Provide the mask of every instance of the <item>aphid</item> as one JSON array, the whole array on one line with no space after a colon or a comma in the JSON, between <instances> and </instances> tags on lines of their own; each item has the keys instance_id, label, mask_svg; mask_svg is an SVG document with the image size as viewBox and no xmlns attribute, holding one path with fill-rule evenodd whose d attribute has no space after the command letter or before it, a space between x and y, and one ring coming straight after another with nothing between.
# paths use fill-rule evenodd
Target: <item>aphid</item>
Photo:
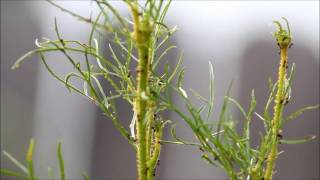
<instances>
[{"instance_id":1,"label":"aphid","mask_svg":"<svg viewBox=\"0 0 320 180\"><path fill-rule=\"evenodd\" d=\"M129 133L127 136L128 139L134 142L137 142L137 139L131 136L130 135Z\"/></svg>"},{"instance_id":2,"label":"aphid","mask_svg":"<svg viewBox=\"0 0 320 180\"><path fill-rule=\"evenodd\" d=\"M281 139L284 137L280 134L277 134L277 136L280 140Z\"/></svg>"},{"instance_id":3,"label":"aphid","mask_svg":"<svg viewBox=\"0 0 320 180\"><path fill-rule=\"evenodd\" d=\"M282 104L283 104L284 100L282 98L279 103Z\"/></svg>"},{"instance_id":4,"label":"aphid","mask_svg":"<svg viewBox=\"0 0 320 180\"><path fill-rule=\"evenodd\" d=\"M65 43L63 39L59 39L59 40L64 47L65 45Z\"/></svg>"},{"instance_id":5,"label":"aphid","mask_svg":"<svg viewBox=\"0 0 320 180\"><path fill-rule=\"evenodd\" d=\"M290 48L293 46L293 43L289 43L291 44L287 47Z\"/></svg>"},{"instance_id":6,"label":"aphid","mask_svg":"<svg viewBox=\"0 0 320 180\"><path fill-rule=\"evenodd\" d=\"M145 71L142 69L136 69L136 73L143 73Z\"/></svg>"},{"instance_id":7,"label":"aphid","mask_svg":"<svg viewBox=\"0 0 320 180\"><path fill-rule=\"evenodd\" d=\"M283 104L283 105L287 105L289 103L289 99L287 98L286 98Z\"/></svg>"},{"instance_id":8,"label":"aphid","mask_svg":"<svg viewBox=\"0 0 320 180\"><path fill-rule=\"evenodd\" d=\"M131 71L128 71L127 77L131 77Z\"/></svg>"},{"instance_id":9,"label":"aphid","mask_svg":"<svg viewBox=\"0 0 320 180\"><path fill-rule=\"evenodd\" d=\"M283 130L279 130L278 134L277 132L277 136L280 140L281 139L283 138L282 131Z\"/></svg>"},{"instance_id":10,"label":"aphid","mask_svg":"<svg viewBox=\"0 0 320 180\"><path fill-rule=\"evenodd\" d=\"M284 66L287 70L288 66L288 62L286 61L285 61L282 66L283 68Z\"/></svg>"},{"instance_id":11,"label":"aphid","mask_svg":"<svg viewBox=\"0 0 320 180\"><path fill-rule=\"evenodd\" d=\"M150 92L153 97L156 97L157 95L157 93L156 92L152 90L151 92ZM155 118L157 117L155 116L154 116Z\"/></svg>"}]
</instances>

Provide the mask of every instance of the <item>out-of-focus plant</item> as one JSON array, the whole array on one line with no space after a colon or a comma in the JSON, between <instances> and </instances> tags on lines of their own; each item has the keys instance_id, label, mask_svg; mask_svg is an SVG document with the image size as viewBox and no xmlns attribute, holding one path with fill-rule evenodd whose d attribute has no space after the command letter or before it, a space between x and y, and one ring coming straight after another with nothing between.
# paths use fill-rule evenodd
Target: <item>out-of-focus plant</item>
<instances>
[{"instance_id":1,"label":"out-of-focus plant","mask_svg":"<svg viewBox=\"0 0 320 180\"><path fill-rule=\"evenodd\" d=\"M3 151L3 155L9 159L21 172L17 172L6 169L0 169L0 174L11 177L22 179L36 180L39 179L36 175L35 168L34 170L33 156L35 145L35 140L31 138L28 150L26 154L26 162L27 166L17 160L12 155L5 151ZM65 180L66 179L64 171L64 160L62 155L62 151L61 142L59 142L57 148L57 157L59 164L60 180ZM52 180L56 179L53 174L52 170L49 166L48 171L48 176L50 180ZM85 174L83 174L84 180L88 179L88 176Z\"/></svg>"},{"instance_id":2,"label":"out-of-focus plant","mask_svg":"<svg viewBox=\"0 0 320 180\"><path fill-rule=\"evenodd\" d=\"M214 96L214 78L212 65L210 63L210 80L209 85L210 91L209 100L193 91L192 92L197 98L203 102L200 107L196 106L190 101L186 92L182 87L183 78L179 78L177 85L171 89L179 94L185 103L187 113L182 109L172 103L170 96L163 97L163 100L169 109L177 113L188 125L192 130L198 141L197 143L193 143L187 142L176 136L174 126L172 129L172 134L176 141L170 143L198 146L202 152L202 158L211 164L223 168L231 179L247 179L259 180L264 179L268 180L273 178L275 163L277 158L283 151L278 151L278 144L300 144L315 139L315 136L308 136L304 138L296 140L291 140L283 139L282 134L282 128L288 122L293 120L306 111L319 108L319 105L305 107L300 109L285 117L283 115L283 111L291 97L291 87L295 70L295 66L293 63L289 74L287 77L288 59L288 50L292 45L292 39L289 24L286 18L283 18L286 23L287 29L284 29L279 21L274 22L278 29L274 34L278 45L280 49L280 61L278 73L278 80L274 83L269 79L270 94L264 107L264 110L261 115L255 112L256 101L253 89L251 95L251 101L247 111L234 99L229 96L230 88L225 96L218 120L215 125L212 119ZM258 116L263 121L265 134L261 134L261 138L260 145L253 147L251 143L252 139L250 135L250 124L254 115ZM231 104L238 108L244 119L241 133L237 131L237 127L231 113L230 108ZM269 113L271 105L274 100L273 111L273 116ZM184 70L181 70L179 77L183 75Z\"/></svg>"}]
</instances>

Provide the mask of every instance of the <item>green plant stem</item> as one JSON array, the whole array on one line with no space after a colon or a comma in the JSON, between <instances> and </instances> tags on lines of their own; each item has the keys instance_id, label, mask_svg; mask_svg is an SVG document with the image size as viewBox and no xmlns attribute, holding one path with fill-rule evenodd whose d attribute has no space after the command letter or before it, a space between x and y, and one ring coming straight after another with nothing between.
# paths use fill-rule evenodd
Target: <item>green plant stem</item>
<instances>
[{"instance_id":1,"label":"green plant stem","mask_svg":"<svg viewBox=\"0 0 320 180\"><path fill-rule=\"evenodd\" d=\"M134 22L134 30L133 34L138 54L139 63L137 69L137 95L135 100L134 109L137 115L136 127L137 135L137 171L139 180L147 180L147 170L148 172L147 163L148 157L146 148L146 124L149 124L143 122L148 122L147 118L147 113L148 105L147 101L149 96L149 92L148 81L150 73L149 74L150 68L149 51L151 32L151 26L148 18L142 16L142 21L139 15L138 2L136 1L129 4L130 6Z\"/></svg>"},{"instance_id":2,"label":"green plant stem","mask_svg":"<svg viewBox=\"0 0 320 180\"><path fill-rule=\"evenodd\" d=\"M162 136L163 132L161 126L155 133L154 152L153 150L152 155L147 164L148 168L147 174L147 178L148 180L152 180L154 179L156 166L158 161L161 149L161 143L160 143Z\"/></svg>"},{"instance_id":3,"label":"green plant stem","mask_svg":"<svg viewBox=\"0 0 320 180\"><path fill-rule=\"evenodd\" d=\"M152 154L151 155L152 151L151 153L152 146L153 134L152 126L154 121L154 111L155 111L154 107L150 107L149 109L149 113L147 115L148 122L146 124L146 152L148 159L151 158ZM148 106L152 106L154 105L150 105Z\"/></svg>"},{"instance_id":4,"label":"green plant stem","mask_svg":"<svg viewBox=\"0 0 320 180\"><path fill-rule=\"evenodd\" d=\"M271 149L267 159L267 164L264 176L264 179L267 180L272 179L273 170L275 165L275 161L277 157L277 155L279 140L278 136L280 129L279 130L283 107L283 103L285 96L285 83L286 74L287 58L287 51L288 47L286 46L281 46L280 48L280 52L281 56L278 74L278 87L276 96L275 101L274 112L274 116L272 122L272 130L271 128L272 133L271 138Z\"/></svg>"},{"instance_id":5,"label":"green plant stem","mask_svg":"<svg viewBox=\"0 0 320 180\"><path fill-rule=\"evenodd\" d=\"M57 151L57 155L59 163L60 175L61 180L65 180L66 178L65 176L64 163L62 152L62 144L63 143L59 142Z\"/></svg>"}]
</instances>

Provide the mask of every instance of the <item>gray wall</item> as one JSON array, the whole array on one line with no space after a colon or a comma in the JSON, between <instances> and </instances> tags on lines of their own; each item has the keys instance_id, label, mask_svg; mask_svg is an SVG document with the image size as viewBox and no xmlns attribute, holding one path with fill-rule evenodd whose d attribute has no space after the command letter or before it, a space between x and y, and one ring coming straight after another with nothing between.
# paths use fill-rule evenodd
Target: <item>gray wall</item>
<instances>
[{"instance_id":1,"label":"gray wall","mask_svg":"<svg viewBox=\"0 0 320 180\"><path fill-rule=\"evenodd\" d=\"M27 148L29 140L32 135L33 126L34 108L38 75L38 63L34 57L25 67L28 70L12 72L9 67L14 63L17 58L28 49L33 48L33 42L35 37L40 34L40 28L35 16L31 11L35 4L17 3L8 3L1 1L1 150L5 149L13 154L15 154L18 159L24 159L25 148ZM1 166L6 166L13 168L5 159L1 155Z\"/></svg>"},{"instance_id":2,"label":"gray wall","mask_svg":"<svg viewBox=\"0 0 320 180\"><path fill-rule=\"evenodd\" d=\"M45 177L46 166L52 166L56 172L55 148L58 140L62 139L68 178L79 178L82 172L89 172L94 179L120 178L135 178L135 165L134 152L112 125L110 121L104 118L101 112L85 99L75 94L70 95L66 89L49 76L37 57L32 58L19 69L13 72L9 69L15 60L25 52L33 48L35 38L48 37L54 39L53 18L57 16L62 34L69 39L78 39L86 43L90 27L80 22L42 1L1 1L1 148L11 152L20 160L24 160L24 155L30 138L35 137L37 141L36 158L37 168L41 177ZM275 30L271 21L284 16L290 20L295 44L289 53L289 61L297 63L297 71L293 89L293 100L288 106L287 113L306 105L319 103L319 1L297 2L289 1L277 2L273 1L265 2L179 1L174 1L168 14L167 21L170 25L177 25L179 30L170 40L180 48L167 57L176 60L178 52L184 50L184 66L187 67L185 89L193 88L202 94L208 94L208 61L213 62L216 79L216 113L220 109L222 98L230 81L234 80L232 95L247 107L251 89L255 89L258 102L258 113L261 109L267 97L267 80L269 76L276 78L278 55L274 39L270 33ZM227 177L222 171L209 165L200 159L199 149L169 145L164 145L157 176L161 179L222 179ZM319 139L304 145L280 146L285 152L278 160L276 178L281 179L319 179ZM319 134L319 110L307 113L288 125L284 130L284 138L297 138L311 134ZM90 16L90 8L97 9L92 2L68 1L58 1L64 6L86 16ZM192 141L193 135L183 122L176 116L172 114L168 117L177 123L177 134ZM71 69L58 55L50 54L51 63L61 74ZM120 101L123 112L123 119L131 120L131 109ZM258 131L261 126L260 120L256 118L253 121L253 137L258 137ZM1 158L1 167L12 167L9 162ZM117 2L113 2L125 13L126 9ZM170 138L169 132L164 137Z\"/></svg>"}]
</instances>

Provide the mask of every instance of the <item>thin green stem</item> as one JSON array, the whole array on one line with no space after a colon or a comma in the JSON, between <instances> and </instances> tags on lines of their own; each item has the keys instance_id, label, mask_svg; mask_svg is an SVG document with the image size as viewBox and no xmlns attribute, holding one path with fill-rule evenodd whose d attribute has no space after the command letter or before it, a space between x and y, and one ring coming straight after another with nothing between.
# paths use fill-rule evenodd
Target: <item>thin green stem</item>
<instances>
[{"instance_id":1,"label":"thin green stem","mask_svg":"<svg viewBox=\"0 0 320 180\"><path fill-rule=\"evenodd\" d=\"M283 103L285 96L285 84L284 86L286 75L286 66L288 57L287 56L287 47L282 47L281 45L280 50L280 52L281 56L278 75L278 87L276 96L275 101L274 112L274 116L272 122L272 127L271 132L272 130L271 141L271 148L270 152L268 156L266 170L265 169L264 179L268 180L273 178L272 177L273 171L275 165L275 161L277 157L277 155L278 149L277 149L279 142L279 137L278 139L280 128L279 130L283 107Z\"/></svg>"},{"instance_id":2,"label":"thin green stem","mask_svg":"<svg viewBox=\"0 0 320 180\"><path fill-rule=\"evenodd\" d=\"M147 164L148 168L147 177L148 180L153 180L155 175L155 171L160 154L161 149L161 145L160 141L162 137L163 132L162 131L162 127L161 127L155 131L155 135L154 150L153 150L151 158L149 159Z\"/></svg>"},{"instance_id":3,"label":"thin green stem","mask_svg":"<svg viewBox=\"0 0 320 180\"><path fill-rule=\"evenodd\" d=\"M148 19L144 18L140 19L138 5L138 1L134 1L130 6L134 23L134 39L138 54L139 63L137 69L137 96L135 100L134 106L134 110L137 115L137 119L136 126L138 146L137 147L137 170L139 180L147 180L147 171L148 171L146 162L148 157L146 148L146 125L148 121L147 118L147 100L149 96L149 89L148 84L149 74L149 55L150 37L152 28Z\"/></svg>"}]
</instances>

